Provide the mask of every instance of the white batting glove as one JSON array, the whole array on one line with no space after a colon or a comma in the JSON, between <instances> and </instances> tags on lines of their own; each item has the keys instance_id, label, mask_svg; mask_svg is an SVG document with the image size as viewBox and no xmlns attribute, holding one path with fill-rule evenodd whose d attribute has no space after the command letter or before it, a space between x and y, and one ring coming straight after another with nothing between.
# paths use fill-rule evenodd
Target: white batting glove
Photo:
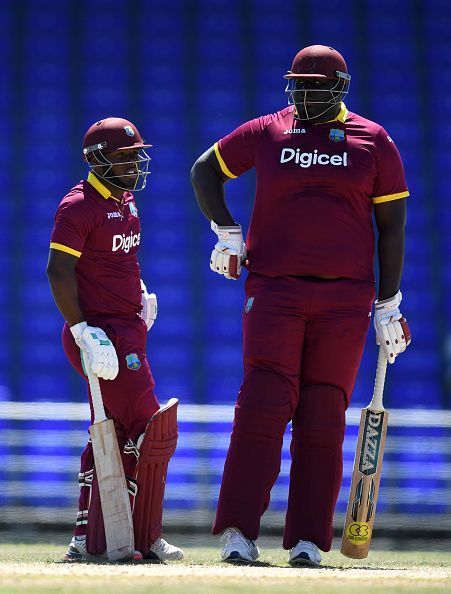
<instances>
[{"instance_id":1,"label":"white batting glove","mask_svg":"<svg viewBox=\"0 0 451 594\"><path fill-rule=\"evenodd\" d=\"M219 226L213 221L211 221L211 228L216 234L219 240L216 244L211 254L210 263L210 268L215 272L223 275L228 279L232 279L236 280L240 277L242 264L246 258L246 247L243 240L242 230L240 225L232 226Z\"/></svg>"},{"instance_id":2,"label":"white batting glove","mask_svg":"<svg viewBox=\"0 0 451 594\"><path fill-rule=\"evenodd\" d=\"M391 298L375 302L375 308L374 325L376 333L376 342L383 350L389 363L393 363L398 355L406 350L411 341L411 336L407 321L403 318L399 308L403 295L399 292Z\"/></svg>"},{"instance_id":3,"label":"white batting glove","mask_svg":"<svg viewBox=\"0 0 451 594\"><path fill-rule=\"evenodd\" d=\"M119 366L116 351L114 346L106 334L101 328L88 326L87 322L83 321L69 328L79 348L87 352L90 366L93 373L102 379L109 380L115 379L119 370Z\"/></svg>"},{"instance_id":4,"label":"white batting glove","mask_svg":"<svg viewBox=\"0 0 451 594\"><path fill-rule=\"evenodd\" d=\"M153 325L157 317L157 312L158 308L157 303L157 298L155 293L148 293L145 283L141 279L141 286L142 296L141 298L142 310L140 314L142 319L145 321L147 327L147 331L149 331Z\"/></svg>"}]
</instances>

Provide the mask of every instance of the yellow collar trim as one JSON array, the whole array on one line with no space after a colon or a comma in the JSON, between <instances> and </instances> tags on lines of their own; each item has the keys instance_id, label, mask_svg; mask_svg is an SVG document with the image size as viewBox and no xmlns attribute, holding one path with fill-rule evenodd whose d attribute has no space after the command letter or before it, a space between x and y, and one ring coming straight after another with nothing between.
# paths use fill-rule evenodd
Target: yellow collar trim
<instances>
[{"instance_id":1,"label":"yellow collar trim","mask_svg":"<svg viewBox=\"0 0 451 594\"><path fill-rule=\"evenodd\" d=\"M115 198L104 184L97 178L93 172L89 172L87 180L97 192L101 194L102 197L106 199L111 198L119 203L121 201Z\"/></svg>"},{"instance_id":2,"label":"yellow collar trim","mask_svg":"<svg viewBox=\"0 0 451 594\"><path fill-rule=\"evenodd\" d=\"M341 123L345 123L347 118L348 112L346 105L342 102L340 102L340 107L341 105L340 111L337 116L333 119L322 123L328 123L336 121L340 121Z\"/></svg>"}]
</instances>

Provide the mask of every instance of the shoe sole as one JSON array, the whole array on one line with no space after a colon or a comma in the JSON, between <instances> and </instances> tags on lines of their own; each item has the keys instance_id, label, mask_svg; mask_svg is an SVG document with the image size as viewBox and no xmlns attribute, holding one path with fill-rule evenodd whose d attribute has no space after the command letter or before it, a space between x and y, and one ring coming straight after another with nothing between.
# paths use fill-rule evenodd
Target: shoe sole
<instances>
[{"instance_id":1,"label":"shoe sole","mask_svg":"<svg viewBox=\"0 0 451 594\"><path fill-rule=\"evenodd\" d=\"M320 563L318 563L309 559L301 558L297 558L292 560L291 561L290 559L289 564L294 567L311 567L316 568L320 567Z\"/></svg>"},{"instance_id":2,"label":"shoe sole","mask_svg":"<svg viewBox=\"0 0 451 594\"><path fill-rule=\"evenodd\" d=\"M256 559L247 559L241 556L237 551L234 551L230 553L230 554L227 558L223 558L222 561L226 562L235 563L252 563L256 561Z\"/></svg>"}]
</instances>

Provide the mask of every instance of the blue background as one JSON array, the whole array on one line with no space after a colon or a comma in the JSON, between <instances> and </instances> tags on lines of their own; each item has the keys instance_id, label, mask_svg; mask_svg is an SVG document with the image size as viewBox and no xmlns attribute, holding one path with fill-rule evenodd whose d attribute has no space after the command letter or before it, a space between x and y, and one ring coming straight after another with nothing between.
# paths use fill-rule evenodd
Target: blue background
<instances>
[{"instance_id":1,"label":"blue background","mask_svg":"<svg viewBox=\"0 0 451 594\"><path fill-rule=\"evenodd\" d=\"M54 212L65 193L88 173L80 152L84 132L93 122L106 116L122 116L133 121L153 148L148 188L137 196L143 230L140 257L143 278L159 300L159 317L149 336L149 358L161 402L176 394L182 404L233 404L241 379L241 310L244 298L243 281L230 282L209 271L209 255L215 239L193 196L188 174L195 159L215 141L246 120L282 108L286 103L283 77L299 48L315 43L332 45L345 56L352 78L347 107L383 125L395 141L403 157L410 191L402 311L409 321L414 339L409 351L389 370L384 402L388 408L449 409L451 389L451 340L450 336L451 244L449 199L451 88L451 4L446 0L332 0L318 1L220 0L168 0L90 1L19 0L2 2L0 17L0 108L1 112L0 171L2 226L0 240L0 400L23 402L86 402L85 386L66 361L60 342L62 319L51 297L45 271ZM36 483L38 493L45 481L39 447L20 447L21 438L58 427L63 433L48 433L44 455L52 455L54 434L63 442L72 423L38 424L31 419L28 423L7 425L11 456L0 477L9 485L12 505L20 503L18 479ZM227 185L227 199L234 217L247 229L254 193L253 172ZM371 327L352 403L356 408L369 403L377 354ZM396 486L417 488L413 508L420 512L423 486L416 480L416 457L405 450L397 459L408 464L404 484L393 465ZM450 483L449 457L439 445L437 460L445 466L432 482L447 490ZM71 454L70 469L76 468L83 435L72 450L58 449L61 459ZM224 437L220 452L210 453L220 470L227 442ZM216 471L211 504L212 509L221 470ZM28 453L38 455L28 468L24 466ZM176 452L190 463L192 450ZM402 429L400 438L409 440L409 428ZM74 476L65 470L64 481L73 482ZM185 430L194 433L201 428L194 424ZM420 444L421 432L413 440Z\"/></svg>"},{"instance_id":2,"label":"blue background","mask_svg":"<svg viewBox=\"0 0 451 594\"><path fill-rule=\"evenodd\" d=\"M451 285L448 180L451 157L447 122L451 111L451 5L445 0L413 1L293 2L213 0L192 2L151 0L77 2L43 0L2 3L0 44L2 129L0 183L3 190L0 247L2 348L0 358L0 384L7 387L12 400L83 400L85 391L70 370L60 346L61 317L52 300L44 272L54 211L65 192L87 173L79 151L85 130L96 120L113 114L131 119L153 146L149 187L137 197L143 226L141 261L144 280L159 297L160 316L150 336L149 357L162 401L174 393L184 402L232 402L237 392L241 374L240 314L243 298L243 283L227 282L209 271L208 260L214 237L196 204L189 180L189 170L196 157L222 136L247 119L279 109L285 105L283 76L298 49L312 43L331 44L345 55L352 78L348 108L382 124L393 137L403 156L410 192L402 310L411 324L414 341L409 353L390 372L386 394L387 406L449 407L449 290ZM253 197L253 173L227 185L228 202L235 218L247 228ZM372 328L353 403L367 402L372 383L375 356Z\"/></svg>"}]
</instances>

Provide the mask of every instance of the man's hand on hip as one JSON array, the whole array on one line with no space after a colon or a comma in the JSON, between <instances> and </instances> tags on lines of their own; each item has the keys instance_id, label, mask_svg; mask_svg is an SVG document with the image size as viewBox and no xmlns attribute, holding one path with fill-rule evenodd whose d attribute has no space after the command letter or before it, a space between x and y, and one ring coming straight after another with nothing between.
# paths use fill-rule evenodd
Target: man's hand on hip
<instances>
[{"instance_id":1,"label":"man's hand on hip","mask_svg":"<svg viewBox=\"0 0 451 594\"><path fill-rule=\"evenodd\" d=\"M242 264L246 258L246 247L243 240L242 230L240 225L232 226L219 226L213 221L211 221L211 229L218 235L218 240L211 254L210 263L210 268L215 272L224 276L228 279L232 279L236 280L240 277Z\"/></svg>"},{"instance_id":2,"label":"man's hand on hip","mask_svg":"<svg viewBox=\"0 0 451 594\"><path fill-rule=\"evenodd\" d=\"M92 372L102 379L109 380L115 379L119 370L118 360L115 348L111 341L106 334L101 328L88 326L87 322L83 321L69 328L79 348L84 350L88 353L89 362Z\"/></svg>"},{"instance_id":3,"label":"man's hand on hip","mask_svg":"<svg viewBox=\"0 0 451 594\"><path fill-rule=\"evenodd\" d=\"M375 302L375 308L374 325L376 333L376 342L384 351L389 363L393 363L398 355L406 350L411 341L411 336L409 327L405 318L403 318L399 308L403 295L399 292L391 298Z\"/></svg>"}]
</instances>

